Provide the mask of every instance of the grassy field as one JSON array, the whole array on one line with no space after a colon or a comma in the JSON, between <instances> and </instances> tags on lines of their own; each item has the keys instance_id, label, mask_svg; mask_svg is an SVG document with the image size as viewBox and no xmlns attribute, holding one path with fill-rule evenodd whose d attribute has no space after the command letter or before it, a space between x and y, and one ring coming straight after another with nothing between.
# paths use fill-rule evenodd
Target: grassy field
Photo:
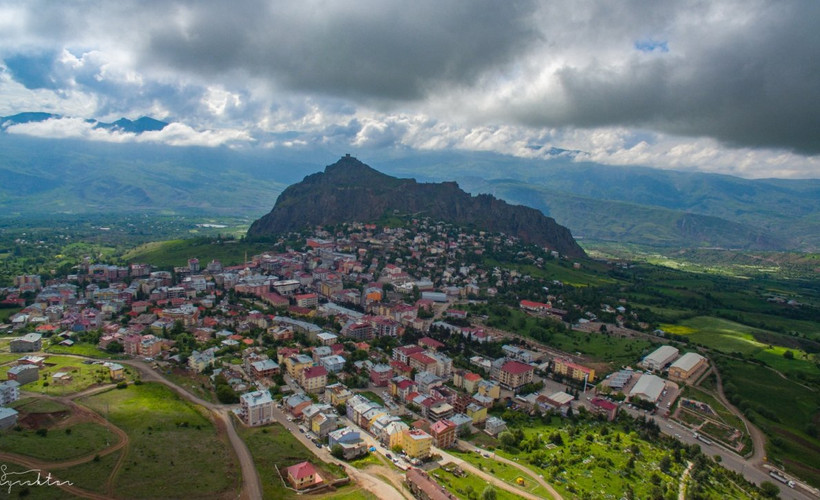
<instances>
[{"instance_id":1,"label":"grassy field","mask_svg":"<svg viewBox=\"0 0 820 500\"><path fill-rule=\"evenodd\" d=\"M117 356L107 353L101 350L94 344L82 343L77 343L71 346L52 345L44 349L44 351L50 354L67 354L83 356L93 358L101 358L106 359L117 358Z\"/></svg>"},{"instance_id":2,"label":"grassy field","mask_svg":"<svg viewBox=\"0 0 820 500\"><path fill-rule=\"evenodd\" d=\"M9 318L15 314L22 310L22 308L0 308L0 324L7 323Z\"/></svg>"},{"instance_id":3,"label":"grassy field","mask_svg":"<svg viewBox=\"0 0 820 500\"><path fill-rule=\"evenodd\" d=\"M45 362L46 366L40 370L40 380L25 385L24 390L50 395L61 396L75 393L97 385L110 384L109 369L99 364L85 364L79 359L62 356L48 356ZM51 377L58 372L70 373L71 380L67 382L56 382ZM0 366L0 377L5 378L10 365ZM126 379L133 380L132 369L125 368Z\"/></svg>"},{"instance_id":4,"label":"grassy field","mask_svg":"<svg viewBox=\"0 0 820 500\"><path fill-rule=\"evenodd\" d=\"M266 243L250 243L238 240L228 241L220 244L214 243L210 238L194 238L196 239L172 240L148 243L140 246L124 254L123 259L129 262L141 262L164 268L187 265L188 259L196 256L204 265L214 259L221 261L223 265L228 266L240 264L244 261L246 253L249 259L252 255L270 251L271 245Z\"/></svg>"},{"instance_id":5,"label":"grassy field","mask_svg":"<svg viewBox=\"0 0 820 500\"><path fill-rule=\"evenodd\" d=\"M456 495L460 498L480 498L480 496L488 485L484 480L472 474L464 472L458 475L451 471L444 468L436 468L428 473L440 484ZM507 491L494 486L497 500L516 500L522 498Z\"/></svg>"},{"instance_id":6,"label":"grassy field","mask_svg":"<svg viewBox=\"0 0 820 500\"><path fill-rule=\"evenodd\" d=\"M371 391L366 391L358 393L373 402L375 402L383 406L384 404L384 400L377 394Z\"/></svg>"},{"instance_id":7,"label":"grassy field","mask_svg":"<svg viewBox=\"0 0 820 500\"><path fill-rule=\"evenodd\" d=\"M96 423L87 422L63 427L48 429L48 433L44 436L37 435L34 430L18 430L8 429L0 432L3 450L47 461L59 461L82 457L104 449L116 443L118 438L106 428Z\"/></svg>"},{"instance_id":8,"label":"grassy field","mask_svg":"<svg viewBox=\"0 0 820 500\"><path fill-rule=\"evenodd\" d=\"M22 413L53 413L57 412L68 411L69 407L57 401L47 399L31 397L25 397L27 398L22 398L8 405Z\"/></svg>"},{"instance_id":9,"label":"grassy field","mask_svg":"<svg viewBox=\"0 0 820 500\"><path fill-rule=\"evenodd\" d=\"M0 490L0 494L4 498L25 498L37 500L61 500L72 497L66 492L54 485L50 486L30 486L11 484L3 484ZM9 462L1 465L6 466L6 474L5 481L35 481L37 478L37 472L31 472L31 468ZM61 481L69 481L73 482L71 477L61 471L56 471L52 478ZM41 476L41 480L45 480L45 476Z\"/></svg>"},{"instance_id":10,"label":"grassy field","mask_svg":"<svg viewBox=\"0 0 820 500\"><path fill-rule=\"evenodd\" d=\"M770 460L783 463L788 470L792 470L816 486L820 484L820 441L809 433L816 433L816 424L820 415L820 393L815 390L810 390L794 381L782 378L763 366L722 357L717 359L724 382L724 389L728 398L750 417L770 438L768 451Z\"/></svg>"},{"instance_id":11,"label":"grassy field","mask_svg":"<svg viewBox=\"0 0 820 500\"><path fill-rule=\"evenodd\" d=\"M494 476L515 487L527 492L543 498L552 498L545 489L532 479L528 477L516 468L506 464L498 462L490 458L486 458L472 452L467 452L456 450L449 450L449 453L460 458L482 470ZM523 486L515 482L518 478L522 478L526 481Z\"/></svg>"},{"instance_id":12,"label":"grassy field","mask_svg":"<svg viewBox=\"0 0 820 500\"><path fill-rule=\"evenodd\" d=\"M213 403L218 403L214 390L212 389L213 385L208 377L202 374L194 374L184 369L169 369L162 373L163 377L185 389L189 392L203 400Z\"/></svg>"},{"instance_id":13,"label":"grassy field","mask_svg":"<svg viewBox=\"0 0 820 500\"><path fill-rule=\"evenodd\" d=\"M749 358L757 359L780 371L788 373L796 373L801 372L807 375L820 376L820 369L816 363L816 355L801 350L763 342L758 338L777 339L778 335L768 331L719 318L700 316L684 320L677 324L664 324L659 327L670 333L686 336L690 341L724 353L738 353ZM787 359L784 354L787 350L793 354L793 359Z\"/></svg>"},{"instance_id":14,"label":"grassy field","mask_svg":"<svg viewBox=\"0 0 820 500\"><path fill-rule=\"evenodd\" d=\"M264 427L250 428L242 426L237 426L237 431L248 447L252 455L262 483L264 499L299 498L295 493L284 487L282 481L275 471L275 465L281 470L302 461L309 460L320 472L323 477L338 478L343 476L343 472L338 467L325 464L313 455L312 451L307 448L281 425L275 424Z\"/></svg>"},{"instance_id":15,"label":"grassy field","mask_svg":"<svg viewBox=\"0 0 820 500\"><path fill-rule=\"evenodd\" d=\"M106 483L121 456L124 451L120 450L101 457L99 460L94 460L78 465L64 469L58 470L59 475L68 479L76 486L91 491L99 493L106 493Z\"/></svg>"},{"instance_id":16,"label":"grassy field","mask_svg":"<svg viewBox=\"0 0 820 500\"><path fill-rule=\"evenodd\" d=\"M240 481L239 467L225 437L219 434L211 420L204 415L204 410L181 399L173 392L161 384L146 383L121 390L114 390L82 399L83 403L104 416L127 433L130 439L125 465L116 476L115 493L133 498L180 497L210 498L238 490Z\"/></svg>"}]
</instances>

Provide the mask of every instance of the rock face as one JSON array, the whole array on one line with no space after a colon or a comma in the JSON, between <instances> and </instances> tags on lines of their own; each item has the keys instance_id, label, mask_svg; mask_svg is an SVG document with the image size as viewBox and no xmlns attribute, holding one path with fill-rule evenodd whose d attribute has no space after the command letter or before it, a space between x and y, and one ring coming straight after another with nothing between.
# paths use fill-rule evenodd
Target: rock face
<instances>
[{"instance_id":1,"label":"rock face","mask_svg":"<svg viewBox=\"0 0 820 500\"><path fill-rule=\"evenodd\" d=\"M248 232L250 238L301 230L308 227L346 222L369 222L394 213L415 214L453 223L516 236L526 242L552 249L571 257L583 257L585 253L573 238L569 230L532 208L510 205L489 195L472 196L460 189L455 182L433 183L418 183L412 179L399 179L379 172L347 154L334 164L326 167L325 172L309 175L301 182L290 186L281 193L272 211L253 223Z\"/></svg>"}]
</instances>

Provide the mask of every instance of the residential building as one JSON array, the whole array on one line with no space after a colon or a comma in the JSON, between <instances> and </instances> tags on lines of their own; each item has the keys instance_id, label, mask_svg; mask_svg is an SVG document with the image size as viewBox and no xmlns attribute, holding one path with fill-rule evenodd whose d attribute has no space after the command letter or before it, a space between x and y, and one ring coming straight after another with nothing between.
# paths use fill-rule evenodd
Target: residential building
<instances>
[{"instance_id":1,"label":"residential building","mask_svg":"<svg viewBox=\"0 0 820 500\"><path fill-rule=\"evenodd\" d=\"M430 433L433 438L434 445L439 448L447 448L453 445L456 439L456 426L452 421L445 419L441 419L431 425L430 429Z\"/></svg>"},{"instance_id":2,"label":"residential building","mask_svg":"<svg viewBox=\"0 0 820 500\"><path fill-rule=\"evenodd\" d=\"M271 423L274 419L273 415L274 403L269 391L257 391L255 392L247 393L240 396L240 417L248 426L257 426Z\"/></svg>"},{"instance_id":3,"label":"residential building","mask_svg":"<svg viewBox=\"0 0 820 500\"><path fill-rule=\"evenodd\" d=\"M376 386L381 387L386 387L391 379L393 378L393 369L388 365L382 364L378 364L371 367L369 374L371 382Z\"/></svg>"},{"instance_id":4,"label":"residential building","mask_svg":"<svg viewBox=\"0 0 820 500\"><path fill-rule=\"evenodd\" d=\"M359 432L350 427L345 427L340 429L333 431L328 434L328 444L331 450L336 446L341 446L344 460L350 460L367 453L367 446L364 440L361 439Z\"/></svg>"},{"instance_id":5,"label":"residential building","mask_svg":"<svg viewBox=\"0 0 820 500\"><path fill-rule=\"evenodd\" d=\"M581 381L586 380L591 383L595 378L595 370L562 358L555 358L553 361L553 372L574 380Z\"/></svg>"},{"instance_id":6,"label":"residential building","mask_svg":"<svg viewBox=\"0 0 820 500\"><path fill-rule=\"evenodd\" d=\"M107 363L102 364L109 369L109 375L111 379L115 381L119 380L123 380L125 377L124 367L117 363L105 362Z\"/></svg>"},{"instance_id":7,"label":"residential building","mask_svg":"<svg viewBox=\"0 0 820 500\"><path fill-rule=\"evenodd\" d=\"M610 401L600 398L594 398L589 402L591 403L593 412L599 413L605 415L608 421L612 421L616 418L618 409L618 405Z\"/></svg>"},{"instance_id":8,"label":"residential building","mask_svg":"<svg viewBox=\"0 0 820 500\"><path fill-rule=\"evenodd\" d=\"M306 355L296 354L285 359L285 364L288 375L297 380L301 379L301 372L306 369L313 366L314 362L312 358Z\"/></svg>"},{"instance_id":9,"label":"residential building","mask_svg":"<svg viewBox=\"0 0 820 500\"><path fill-rule=\"evenodd\" d=\"M25 352L34 352L42 350L42 335L37 333L30 333L16 339L11 340L10 345L10 352L14 353Z\"/></svg>"},{"instance_id":10,"label":"residential building","mask_svg":"<svg viewBox=\"0 0 820 500\"><path fill-rule=\"evenodd\" d=\"M345 366L346 360L343 356L337 355L331 355L320 358L319 363L326 368L328 372L333 373L337 373L342 371Z\"/></svg>"},{"instance_id":11,"label":"residential building","mask_svg":"<svg viewBox=\"0 0 820 500\"><path fill-rule=\"evenodd\" d=\"M383 428L379 436L379 440L386 448L391 449L397 446L402 447L404 432L409 430L409 426L400 420L391 422Z\"/></svg>"},{"instance_id":12,"label":"residential building","mask_svg":"<svg viewBox=\"0 0 820 500\"><path fill-rule=\"evenodd\" d=\"M408 364L419 372L428 372L432 374L437 374L437 361L423 352L416 352L407 356Z\"/></svg>"},{"instance_id":13,"label":"residential building","mask_svg":"<svg viewBox=\"0 0 820 500\"><path fill-rule=\"evenodd\" d=\"M443 401L439 401L431 405L427 410L427 417L430 421L435 422L441 420L450 418L455 412L453 406L448 403Z\"/></svg>"},{"instance_id":14,"label":"residential building","mask_svg":"<svg viewBox=\"0 0 820 500\"><path fill-rule=\"evenodd\" d=\"M188 359L188 365L190 369L198 373L204 371L206 367L214 365L215 359L215 348L210 348L203 351L193 350Z\"/></svg>"},{"instance_id":15,"label":"residential building","mask_svg":"<svg viewBox=\"0 0 820 500\"><path fill-rule=\"evenodd\" d=\"M433 438L427 433L419 429L408 429L403 432L401 446L408 457L422 459L427 458L430 454Z\"/></svg>"},{"instance_id":16,"label":"residential building","mask_svg":"<svg viewBox=\"0 0 820 500\"><path fill-rule=\"evenodd\" d=\"M500 386L498 382L490 380L486 380L480 379L475 385L475 392L482 396L491 398L492 400L496 400L500 398ZM465 381L465 391L468 384Z\"/></svg>"},{"instance_id":17,"label":"residential building","mask_svg":"<svg viewBox=\"0 0 820 500\"><path fill-rule=\"evenodd\" d=\"M270 359L265 359L263 360L257 361L250 363L251 371L250 375L256 380L267 377L272 377L280 372L280 368L277 363Z\"/></svg>"},{"instance_id":18,"label":"residential building","mask_svg":"<svg viewBox=\"0 0 820 500\"><path fill-rule=\"evenodd\" d=\"M298 307L311 308L318 306L318 295L315 293L309 293L307 294L303 294L295 295L296 304Z\"/></svg>"},{"instance_id":19,"label":"residential building","mask_svg":"<svg viewBox=\"0 0 820 500\"><path fill-rule=\"evenodd\" d=\"M35 365L18 365L10 368L7 373L8 380L13 380L22 385L32 382L37 381L39 377L39 368Z\"/></svg>"},{"instance_id":20,"label":"residential building","mask_svg":"<svg viewBox=\"0 0 820 500\"><path fill-rule=\"evenodd\" d=\"M456 430L457 436L468 435L471 431L473 422L472 418L467 415L463 413L458 413L453 415L449 420L456 425Z\"/></svg>"},{"instance_id":21,"label":"residential building","mask_svg":"<svg viewBox=\"0 0 820 500\"><path fill-rule=\"evenodd\" d=\"M318 393L324 391L327 384L327 378L328 370L323 366L316 366L307 368L301 371L300 380L300 384L305 391L309 393Z\"/></svg>"},{"instance_id":22,"label":"residential building","mask_svg":"<svg viewBox=\"0 0 820 500\"><path fill-rule=\"evenodd\" d=\"M486 419L484 431L493 436L498 436L499 434L507 429L506 423L503 419L493 416Z\"/></svg>"},{"instance_id":23,"label":"residential building","mask_svg":"<svg viewBox=\"0 0 820 500\"><path fill-rule=\"evenodd\" d=\"M288 481L295 490L303 490L314 486L320 484L323 480L313 465L306 461L297 464L286 469L286 476Z\"/></svg>"},{"instance_id":24,"label":"residential building","mask_svg":"<svg viewBox=\"0 0 820 500\"><path fill-rule=\"evenodd\" d=\"M324 399L328 403L335 407L341 404L345 404L354 395L347 387L340 383L336 383L331 385L326 386Z\"/></svg>"},{"instance_id":25,"label":"residential building","mask_svg":"<svg viewBox=\"0 0 820 500\"><path fill-rule=\"evenodd\" d=\"M522 386L533 381L534 371L534 367L514 360L510 360L504 362L497 370L494 365L492 372L493 378L499 382L503 388L515 391Z\"/></svg>"},{"instance_id":26,"label":"residential building","mask_svg":"<svg viewBox=\"0 0 820 500\"><path fill-rule=\"evenodd\" d=\"M11 408L4 407L0 407L0 430L9 428L15 426L17 423L18 412Z\"/></svg>"},{"instance_id":27,"label":"residential building","mask_svg":"<svg viewBox=\"0 0 820 500\"><path fill-rule=\"evenodd\" d=\"M0 383L0 406L7 405L19 399L19 388L21 384L15 380L7 380Z\"/></svg>"},{"instance_id":28,"label":"residential building","mask_svg":"<svg viewBox=\"0 0 820 500\"><path fill-rule=\"evenodd\" d=\"M414 498L421 500L455 500L458 498L432 479L427 473L420 469L413 468L407 471L405 479L408 487Z\"/></svg>"},{"instance_id":29,"label":"residential building","mask_svg":"<svg viewBox=\"0 0 820 500\"><path fill-rule=\"evenodd\" d=\"M465 412L467 416L471 418L474 424L482 424L487 418L487 408L476 404L472 403L465 408Z\"/></svg>"}]
</instances>

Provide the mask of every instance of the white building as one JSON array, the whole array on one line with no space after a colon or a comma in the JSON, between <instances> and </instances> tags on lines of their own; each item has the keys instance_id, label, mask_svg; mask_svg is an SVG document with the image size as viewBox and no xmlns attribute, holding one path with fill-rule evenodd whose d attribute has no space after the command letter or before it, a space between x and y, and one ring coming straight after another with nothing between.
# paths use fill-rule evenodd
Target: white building
<instances>
[{"instance_id":1,"label":"white building","mask_svg":"<svg viewBox=\"0 0 820 500\"><path fill-rule=\"evenodd\" d=\"M665 345L660 347L648 355L642 360L641 365L647 369L654 371L659 371L674 360L678 356L679 352L677 348L667 345Z\"/></svg>"},{"instance_id":2,"label":"white building","mask_svg":"<svg viewBox=\"0 0 820 500\"><path fill-rule=\"evenodd\" d=\"M269 391L256 391L244 394L240 398L240 416L245 423L250 426L257 426L267 424L273 422L273 415L274 403Z\"/></svg>"},{"instance_id":3,"label":"white building","mask_svg":"<svg viewBox=\"0 0 820 500\"><path fill-rule=\"evenodd\" d=\"M659 400L665 385L665 381L659 377L651 374L643 374L632 389L629 394L630 397L637 397L641 399L655 403Z\"/></svg>"}]
</instances>

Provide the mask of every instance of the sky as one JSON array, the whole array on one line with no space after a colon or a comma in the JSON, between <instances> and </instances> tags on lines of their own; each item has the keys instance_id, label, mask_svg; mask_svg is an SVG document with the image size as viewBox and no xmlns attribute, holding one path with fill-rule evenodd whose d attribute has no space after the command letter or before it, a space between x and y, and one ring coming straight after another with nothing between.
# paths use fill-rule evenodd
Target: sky
<instances>
[{"instance_id":1,"label":"sky","mask_svg":"<svg viewBox=\"0 0 820 500\"><path fill-rule=\"evenodd\" d=\"M493 0L400 2L387 0L217 1L128 0L71 2L0 0L0 117L27 111L46 111L62 116L45 122L10 126L6 132L46 137L240 148L339 148L340 152L358 149L487 151L529 158L548 158L553 148L577 151L576 161L722 173L751 178L820 178L820 1L756 1L497 1ZM161 131L137 135L92 128L87 119L108 120L149 116L173 123Z\"/></svg>"}]
</instances>

